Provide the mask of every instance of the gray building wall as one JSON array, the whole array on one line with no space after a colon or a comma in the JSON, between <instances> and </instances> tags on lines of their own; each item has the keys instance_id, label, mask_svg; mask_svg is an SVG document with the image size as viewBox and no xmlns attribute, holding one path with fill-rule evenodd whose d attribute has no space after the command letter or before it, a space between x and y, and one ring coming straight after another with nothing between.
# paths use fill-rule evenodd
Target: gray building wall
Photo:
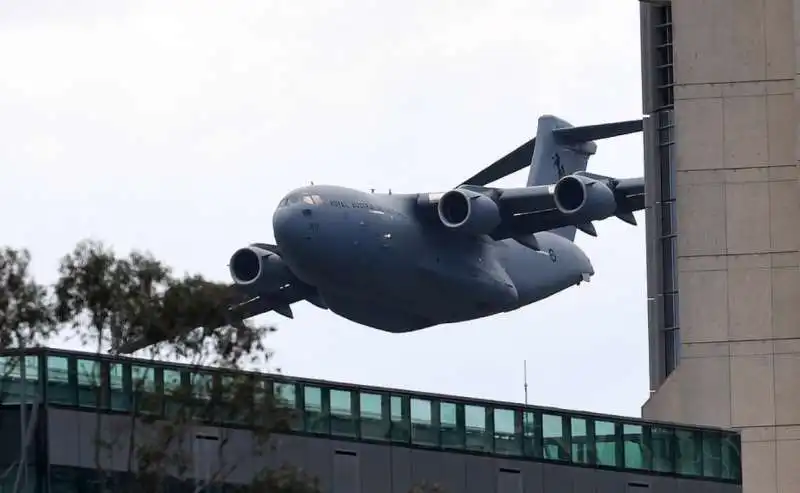
<instances>
[{"instance_id":1,"label":"gray building wall","mask_svg":"<svg viewBox=\"0 0 800 493\"><path fill-rule=\"evenodd\" d=\"M236 466L228 477L229 482L243 483L266 465L277 466L286 463L300 467L319 478L325 493L406 493L414 486L423 482L438 483L447 493L604 493L627 492L739 493L742 489L735 485L649 475L640 475L572 466L503 459L466 454L429 451L399 446L342 441L295 435L277 435L273 437L274 450L263 457L256 456L253 435L244 430L203 427L189 429L180 447L194 456L195 477L201 477L222 467ZM94 468L97 417L94 413L52 408L47 411L46 422L50 465ZM110 443L100 456L101 465L105 470L126 471L131 424L130 418L117 415L101 415L102 438ZM153 430L152 425L137 425L136 439L144 439ZM216 443L226 443L220 455Z\"/></svg>"}]
</instances>

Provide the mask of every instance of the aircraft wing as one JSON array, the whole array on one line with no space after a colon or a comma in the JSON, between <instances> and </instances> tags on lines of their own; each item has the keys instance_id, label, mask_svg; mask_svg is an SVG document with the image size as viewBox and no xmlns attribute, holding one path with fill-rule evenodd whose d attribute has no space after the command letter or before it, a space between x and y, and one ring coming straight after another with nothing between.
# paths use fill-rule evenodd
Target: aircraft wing
<instances>
[{"instance_id":1,"label":"aircraft wing","mask_svg":"<svg viewBox=\"0 0 800 493\"><path fill-rule=\"evenodd\" d=\"M572 225L589 235L597 236L591 221L602 220L613 216L635 226L634 212L645 208L644 178L619 179L582 171L565 177L557 184L512 188L494 188L472 185L463 185L455 190L469 198L474 215L484 217L499 215L499 223L490 230L479 231L497 240L513 238L531 242L530 238L524 238L535 233ZM418 210L431 221L443 225L437 213L438 202L447 194L436 193L417 195Z\"/></svg>"},{"instance_id":2,"label":"aircraft wing","mask_svg":"<svg viewBox=\"0 0 800 493\"><path fill-rule=\"evenodd\" d=\"M289 284L276 292L264 295L255 296L225 308L225 323L235 327L243 327L243 321L249 318L272 311L280 314L288 318L294 318L290 305L307 298L310 294L307 287L301 283ZM144 334L128 340L112 343L114 352L121 354L129 354L157 343L163 341L165 337L154 334L150 335ZM170 332L170 338L188 333L197 327L188 327ZM231 285L230 289L241 291L236 285Z\"/></svg>"},{"instance_id":3,"label":"aircraft wing","mask_svg":"<svg viewBox=\"0 0 800 493\"><path fill-rule=\"evenodd\" d=\"M599 194L594 201L590 192L582 210L570 212L558 206L555 194L556 185L546 185L507 189L491 189L502 218L501 222L489 235L496 240L517 237L567 226L573 226L590 235L597 236L591 221L605 219L614 216L630 224L637 224L632 212L641 210L645 208L644 178L618 179L590 173L581 172L574 175L580 178L589 178L584 182L590 184L587 188L591 193L593 187L609 189L608 199L605 204Z\"/></svg>"}]
</instances>

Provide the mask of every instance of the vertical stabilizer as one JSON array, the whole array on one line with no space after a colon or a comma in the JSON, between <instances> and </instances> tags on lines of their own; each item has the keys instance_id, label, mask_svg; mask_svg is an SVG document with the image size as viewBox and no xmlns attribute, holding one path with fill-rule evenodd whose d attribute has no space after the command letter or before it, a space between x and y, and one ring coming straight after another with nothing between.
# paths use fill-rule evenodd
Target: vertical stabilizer
<instances>
[{"instance_id":1,"label":"vertical stabilizer","mask_svg":"<svg viewBox=\"0 0 800 493\"><path fill-rule=\"evenodd\" d=\"M596 144L592 142L572 142L568 140L558 138L557 130L574 128L571 124L560 118L550 115L544 115L539 118L535 146L526 186L554 184L562 177L579 171L586 171L589 159L596 151ZM577 230L573 225L556 229L551 231L573 241Z\"/></svg>"}]
</instances>

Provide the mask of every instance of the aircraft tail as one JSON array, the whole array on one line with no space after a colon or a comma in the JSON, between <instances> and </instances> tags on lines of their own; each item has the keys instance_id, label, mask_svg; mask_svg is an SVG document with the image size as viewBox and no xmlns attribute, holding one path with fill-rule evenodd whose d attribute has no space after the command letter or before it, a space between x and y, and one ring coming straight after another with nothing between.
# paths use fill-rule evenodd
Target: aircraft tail
<instances>
[{"instance_id":1,"label":"aircraft tail","mask_svg":"<svg viewBox=\"0 0 800 493\"><path fill-rule=\"evenodd\" d=\"M593 141L642 131L642 119L579 127L575 127L563 119L550 115L544 115L539 118L532 159L526 186L554 184L564 176L580 171L586 171L590 157L596 152L597 144ZM577 227L568 225L551 231L573 241Z\"/></svg>"}]
</instances>

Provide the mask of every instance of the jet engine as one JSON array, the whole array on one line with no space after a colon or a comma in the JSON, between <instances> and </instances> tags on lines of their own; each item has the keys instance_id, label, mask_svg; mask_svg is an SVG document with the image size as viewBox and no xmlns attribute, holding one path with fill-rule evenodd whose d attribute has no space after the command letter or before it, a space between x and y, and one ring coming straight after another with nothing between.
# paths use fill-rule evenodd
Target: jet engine
<instances>
[{"instance_id":1,"label":"jet engine","mask_svg":"<svg viewBox=\"0 0 800 493\"><path fill-rule=\"evenodd\" d=\"M501 220L500 210L494 200L483 194L466 189L454 189L443 194L439 200L437 209L440 220L446 227L472 234L488 234L500 224Z\"/></svg>"},{"instance_id":2,"label":"jet engine","mask_svg":"<svg viewBox=\"0 0 800 493\"><path fill-rule=\"evenodd\" d=\"M600 220L614 215L617 208L616 198L613 191L603 182L581 175L569 175L560 179L556 184L553 192L555 204L559 211L566 215L578 216L583 220L589 221Z\"/></svg>"},{"instance_id":3,"label":"jet engine","mask_svg":"<svg viewBox=\"0 0 800 493\"><path fill-rule=\"evenodd\" d=\"M269 292L276 291L293 280L294 276L278 254L254 246L249 246L237 250L232 256L229 263L230 274L233 280L237 285L251 289L255 292Z\"/></svg>"}]
</instances>

